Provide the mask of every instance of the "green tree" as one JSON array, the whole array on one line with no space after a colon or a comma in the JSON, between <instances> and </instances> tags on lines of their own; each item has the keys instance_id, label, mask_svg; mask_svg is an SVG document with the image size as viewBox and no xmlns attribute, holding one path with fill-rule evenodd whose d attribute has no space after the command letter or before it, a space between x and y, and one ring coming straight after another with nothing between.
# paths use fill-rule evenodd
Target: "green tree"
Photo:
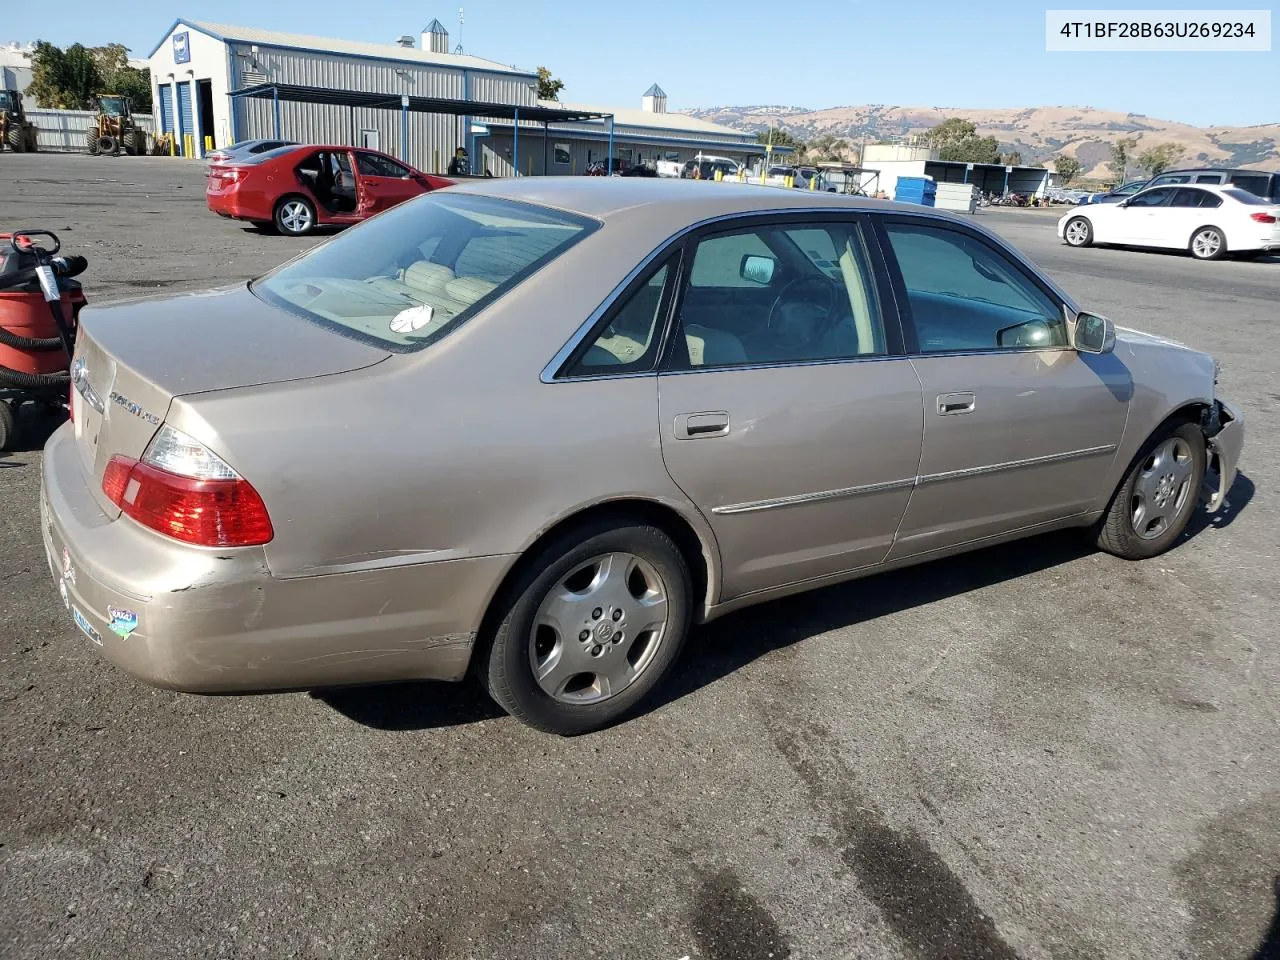
<instances>
[{"instance_id":1,"label":"green tree","mask_svg":"<svg viewBox=\"0 0 1280 960\"><path fill-rule=\"evenodd\" d=\"M80 44L73 44L65 50L45 41L38 41L31 55L32 79L25 92L35 98L37 107L60 109L88 109L92 107L94 97L101 87L102 78L92 52Z\"/></svg>"},{"instance_id":2,"label":"green tree","mask_svg":"<svg viewBox=\"0 0 1280 960\"><path fill-rule=\"evenodd\" d=\"M1082 164L1074 157L1065 154L1054 158L1054 164L1061 186L1066 186L1080 174Z\"/></svg>"},{"instance_id":3,"label":"green tree","mask_svg":"<svg viewBox=\"0 0 1280 960\"><path fill-rule=\"evenodd\" d=\"M925 133L926 140L939 151L939 158L943 160L983 163L996 163L999 159L999 142L993 137L979 137L974 123L964 118L952 117L946 119Z\"/></svg>"},{"instance_id":4,"label":"green tree","mask_svg":"<svg viewBox=\"0 0 1280 960\"><path fill-rule=\"evenodd\" d=\"M135 112L151 112L152 106L149 70L132 67L128 63L128 48L118 42L90 49L102 83L99 93L112 93L128 97Z\"/></svg>"},{"instance_id":5,"label":"green tree","mask_svg":"<svg viewBox=\"0 0 1280 960\"><path fill-rule=\"evenodd\" d=\"M558 100L559 94L564 87L563 81L553 77L549 69L540 65L537 69L537 97L542 100Z\"/></svg>"},{"instance_id":6,"label":"green tree","mask_svg":"<svg viewBox=\"0 0 1280 960\"><path fill-rule=\"evenodd\" d=\"M1136 147L1136 140L1132 138L1120 138L1111 145L1111 159L1108 165L1119 183L1123 183L1126 178L1132 152Z\"/></svg>"},{"instance_id":7,"label":"green tree","mask_svg":"<svg viewBox=\"0 0 1280 960\"><path fill-rule=\"evenodd\" d=\"M801 151L806 145L785 129L779 128L772 128L768 130L757 131L756 141L761 144L767 144L771 143L776 146L787 146Z\"/></svg>"},{"instance_id":8,"label":"green tree","mask_svg":"<svg viewBox=\"0 0 1280 960\"><path fill-rule=\"evenodd\" d=\"M1163 172L1181 159L1186 150L1185 146L1179 143L1169 142L1148 149L1138 155L1136 159L1139 166L1150 176L1155 176Z\"/></svg>"}]
</instances>

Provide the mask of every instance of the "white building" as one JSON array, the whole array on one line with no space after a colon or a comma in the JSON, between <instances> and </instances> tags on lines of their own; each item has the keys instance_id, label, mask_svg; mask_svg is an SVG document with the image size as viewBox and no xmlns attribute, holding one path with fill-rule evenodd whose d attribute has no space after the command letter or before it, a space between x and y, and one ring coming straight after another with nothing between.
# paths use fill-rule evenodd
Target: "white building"
<instances>
[{"instance_id":1,"label":"white building","mask_svg":"<svg viewBox=\"0 0 1280 960\"><path fill-rule=\"evenodd\" d=\"M34 49L34 44L23 45L17 42L10 42L0 45L0 90L16 90L22 93L31 82L32 76L31 67L28 56Z\"/></svg>"}]
</instances>

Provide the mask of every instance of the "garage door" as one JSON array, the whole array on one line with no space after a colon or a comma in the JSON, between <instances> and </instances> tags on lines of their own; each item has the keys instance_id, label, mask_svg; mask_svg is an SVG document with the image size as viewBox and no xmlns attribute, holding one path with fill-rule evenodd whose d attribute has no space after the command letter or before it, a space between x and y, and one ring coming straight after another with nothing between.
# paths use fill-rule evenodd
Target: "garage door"
<instances>
[{"instance_id":1,"label":"garage door","mask_svg":"<svg viewBox=\"0 0 1280 960\"><path fill-rule=\"evenodd\" d=\"M179 124L178 152L185 155L186 137L190 135L194 139L196 135L193 122L192 93L190 82L182 82L177 84Z\"/></svg>"},{"instance_id":2,"label":"garage door","mask_svg":"<svg viewBox=\"0 0 1280 960\"><path fill-rule=\"evenodd\" d=\"M173 131L173 111L171 93L171 85L163 84L158 86L158 94L160 110L160 127L162 133L169 133Z\"/></svg>"}]
</instances>

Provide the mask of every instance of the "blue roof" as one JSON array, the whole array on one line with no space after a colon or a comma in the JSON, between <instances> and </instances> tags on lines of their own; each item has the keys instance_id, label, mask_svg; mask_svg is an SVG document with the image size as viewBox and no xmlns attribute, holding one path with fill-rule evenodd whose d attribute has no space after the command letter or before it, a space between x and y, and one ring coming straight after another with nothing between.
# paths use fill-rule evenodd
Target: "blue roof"
<instances>
[{"instance_id":1,"label":"blue roof","mask_svg":"<svg viewBox=\"0 0 1280 960\"><path fill-rule=\"evenodd\" d=\"M642 95L646 97L667 97L665 93L657 83L655 83Z\"/></svg>"},{"instance_id":2,"label":"blue roof","mask_svg":"<svg viewBox=\"0 0 1280 960\"><path fill-rule=\"evenodd\" d=\"M447 34L447 30L438 19L433 19L429 25L422 31L426 33L437 34Z\"/></svg>"}]
</instances>

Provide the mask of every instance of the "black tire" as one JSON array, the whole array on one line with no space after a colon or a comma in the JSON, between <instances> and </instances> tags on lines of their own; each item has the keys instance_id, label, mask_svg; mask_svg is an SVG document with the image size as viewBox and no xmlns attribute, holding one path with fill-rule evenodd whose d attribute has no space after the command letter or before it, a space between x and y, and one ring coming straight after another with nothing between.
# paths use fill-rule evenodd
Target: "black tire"
<instances>
[{"instance_id":1,"label":"black tire","mask_svg":"<svg viewBox=\"0 0 1280 960\"><path fill-rule=\"evenodd\" d=\"M27 129L26 143L27 151L34 153L39 152L38 139L38 129L33 126Z\"/></svg>"},{"instance_id":2,"label":"black tire","mask_svg":"<svg viewBox=\"0 0 1280 960\"><path fill-rule=\"evenodd\" d=\"M0 400L0 451L6 450L16 443L18 436L18 429L16 413L16 406Z\"/></svg>"},{"instance_id":3,"label":"black tire","mask_svg":"<svg viewBox=\"0 0 1280 960\"><path fill-rule=\"evenodd\" d=\"M6 144L16 153L22 153L26 151L26 136L21 126L15 124L9 127L6 137Z\"/></svg>"},{"instance_id":4,"label":"black tire","mask_svg":"<svg viewBox=\"0 0 1280 960\"><path fill-rule=\"evenodd\" d=\"M492 698L514 718L538 730L563 735L581 734L610 725L626 715L657 687L677 660L691 622L692 582L689 569L678 547L665 532L655 526L618 519L598 521L563 534L529 557L520 575L496 602L491 637L482 637L475 666ZM536 639L534 623L541 605L553 589L577 569L607 554L631 554L655 570L667 597L667 618L658 647L640 673L615 695L589 703L565 703L543 690L535 677L532 656ZM561 638L562 643L578 644L579 636ZM631 649L617 647L618 655L630 658ZM609 653L607 638L602 644Z\"/></svg>"},{"instance_id":5,"label":"black tire","mask_svg":"<svg viewBox=\"0 0 1280 960\"><path fill-rule=\"evenodd\" d=\"M1206 467L1206 446L1203 434L1196 424L1183 422L1169 425L1152 436L1144 446L1120 485L1097 529L1097 547L1123 559L1136 560L1147 559L1165 552L1181 537L1192 514L1197 507ZM1145 537L1134 527L1139 484L1145 475L1151 475L1152 457L1167 441L1178 440L1186 445L1190 459L1190 469L1185 496L1179 499L1180 486L1174 490L1174 512L1162 530L1151 530Z\"/></svg>"},{"instance_id":6,"label":"black tire","mask_svg":"<svg viewBox=\"0 0 1280 960\"><path fill-rule=\"evenodd\" d=\"M90 155L95 156L100 155L99 136L96 128L90 128L86 133L86 147Z\"/></svg>"},{"instance_id":7,"label":"black tire","mask_svg":"<svg viewBox=\"0 0 1280 960\"><path fill-rule=\"evenodd\" d=\"M1227 244L1225 236L1221 229L1216 227L1207 225L1201 227L1194 231L1188 243L1188 250L1194 258L1207 261L1220 259L1228 253Z\"/></svg>"},{"instance_id":8,"label":"black tire","mask_svg":"<svg viewBox=\"0 0 1280 960\"><path fill-rule=\"evenodd\" d=\"M130 135L130 139L132 147L132 154L140 156L146 154L147 143L145 131L139 128L135 128Z\"/></svg>"},{"instance_id":9,"label":"black tire","mask_svg":"<svg viewBox=\"0 0 1280 960\"><path fill-rule=\"evenodd\" d=\"M287 236L304 236L310 233L315 229L317 217L315 205L308 199L300 195L288 195L277 202L273 215L273 225L277 231ZM299 221L290 218L288 212L292 204L301 204L309 214L304 225L299 225Z\"/></svg>"},{"instance_id":10,"label":"black tire","mask_svg":"<svg viewBox=\"0 0 1280 960\"><path fill-rule=\"evenodd\" d=\"M1082 248L1091 246L1093 242L1093 231L1091 222L1085 216L1077 216L1071 218L1064 227L1064 239L1067 244L1074 247ZM1079 239L1073 239L1074 235ZM1073 225L1076 229L1073 232Z\"/></svg>"}]
</instances>

